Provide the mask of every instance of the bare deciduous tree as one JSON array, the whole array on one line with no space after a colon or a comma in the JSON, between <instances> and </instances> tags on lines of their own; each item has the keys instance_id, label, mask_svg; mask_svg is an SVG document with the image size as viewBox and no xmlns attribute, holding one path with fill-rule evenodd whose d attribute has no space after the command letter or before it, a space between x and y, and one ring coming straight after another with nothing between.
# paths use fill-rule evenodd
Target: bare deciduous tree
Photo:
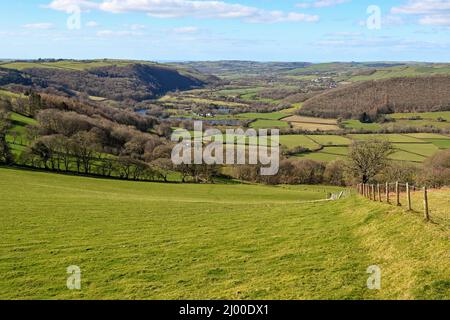
<instances>
[{"instance_id":1,"label":"bare deciduous tree","mask_svg":"<svg viewBox=\"0 0 450 320\"><path fill-rule=\"evenodd\" d=\"M351 173L363 183L367 183L385 168L388 164L388 158L393 152L393 147L390 142L382 140L373 139L366 141L358 141L353 143L350 149L348 164L348 168Z\"/></svg>"}]
</instances>

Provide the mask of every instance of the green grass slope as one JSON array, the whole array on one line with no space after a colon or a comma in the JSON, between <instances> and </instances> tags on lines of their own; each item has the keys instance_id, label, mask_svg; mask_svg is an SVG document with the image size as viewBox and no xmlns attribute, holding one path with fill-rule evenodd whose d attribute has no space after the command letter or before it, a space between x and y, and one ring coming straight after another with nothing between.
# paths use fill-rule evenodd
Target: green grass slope
<instances>
[{"instance_id":1,"label":"green grass slope","mask_svg":"<svg viewBox=\"0 0 450 320\"><path fill-rule=\"evenodd\" d=\"M36 120L33 119L14 112L12 112L10 117L12 125L6 137L7 142L9 143L12 150L15 155L18 156L24 151L26 145L30 144L29 143L27 136L26 126L36 124Z\"/></svg>"},{"instance_id":2,"label":"green grass slope","mask_svg":"<svg viewBox=\"0 0 450 320\"><path fill-rule=\"evenodd\" d=\"M400 209L369 202L356 196L337 202L311 202L325 197L326 193L337 189L322 187L272 187L245 185L175 185L110 181L6 169L0 169L0 274L0 299L24 298L54 299L313 299L450 298L450 280L448 231L437 225L424 223L417 215L403 213ZM71 291L66 288L66 267L77 264L82 270L82 291ZM371 291L366 288L367 267L378 264L382 269L382 291Z\"/></svg>"}]
</instances>

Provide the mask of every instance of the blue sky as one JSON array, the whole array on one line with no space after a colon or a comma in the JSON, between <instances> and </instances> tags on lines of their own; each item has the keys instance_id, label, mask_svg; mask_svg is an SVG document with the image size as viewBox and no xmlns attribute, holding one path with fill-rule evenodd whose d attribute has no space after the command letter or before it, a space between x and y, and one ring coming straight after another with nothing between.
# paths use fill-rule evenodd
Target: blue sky
<instances>
[{"instance_id":1,"label":"blue sky","mask_svg":"<svg viewBox=\"0 0 450 320\"><path fill-rule=\"evenodd\" d=\"M170 61L177 60L215 60L228 59L271 61L423 61L450 62L450 0L258 0L227 0L221 1L199 0L15 0L3 5L0 14L0 58L72 58L77 59L110 58Z\"/></svg>"}]
</instances>

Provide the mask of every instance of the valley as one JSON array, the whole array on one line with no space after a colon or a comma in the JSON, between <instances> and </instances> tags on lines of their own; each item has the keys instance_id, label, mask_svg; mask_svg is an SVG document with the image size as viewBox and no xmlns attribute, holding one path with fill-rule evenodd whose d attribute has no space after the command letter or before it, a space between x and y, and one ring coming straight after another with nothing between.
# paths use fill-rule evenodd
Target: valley
<instances>
[{"instance_id":1,"label":"valley","mask_svg":"<svg viewBox=\"0 0 450 320\"><path fill-rule=\"evenodd\" d=\"M0 156L0 195L2 230L0 251L1 299L289 299L449 299L448 236L449 219L448 202L450 131L450 100L443 86L450 76L443 65L331 63L327 64L226 62L162 64L142 61L95 60L91 61L60 60L56 61L9 61L0 65L0 133L5 134ZM217 129L220 134L206 137L204 145L219 137L244 145L247 152L259 146L248 139L236 140L225 133L227 129L279 129L280 155L279 174L272 177L260 177L258 165L173 165L171 158L173 132L178 129L194 130L194 121L202 121L204 129ZM365 176L349 168L357 148L367 148L372 157L383 144L388 146L383 170L372 174L369 183L405 182L414 187L412 210L372 201L358 195L353 187ZM418 105L402 95L392 95L389 86L400 83L413 88L426 82L421 101L432 101ZM67 265L78 265L82 272L82 291L68 291L65 286ZM383 269L383 290L376 291L367 289L367 268L375 264ZM432 221L424 222L421 186L428 186ZM403 204L407 199L403 189L399 195Z\"/></svg>"}]
</instances>

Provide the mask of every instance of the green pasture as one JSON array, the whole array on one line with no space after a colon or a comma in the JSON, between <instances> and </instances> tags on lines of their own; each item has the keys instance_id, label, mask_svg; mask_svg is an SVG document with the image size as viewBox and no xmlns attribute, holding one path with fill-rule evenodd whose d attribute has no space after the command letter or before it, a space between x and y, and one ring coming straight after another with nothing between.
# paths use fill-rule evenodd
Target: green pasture
<instances>
[{"instance_id":1,"label":"green pasture","mask_svg":"<svg viewBox=\"0 0 450 320\"><path fill-rule=\"evenodd\" d=\"M321 186L272 187L251 185L203 185L142 183L85 178L0 168L0 222L2 230L0 234L0 299L450 299L450 275L448 230L440 224L424 223L420 213L405 214L403 209L372 202L356 196L333 202L324 201L314 202L339 189ZM367 269L375 264L382 269L382 290L368 290L367 285ZM81 269L81 290L67 290L67 267L76 265ZM448 201L448 194L441 201Z\"/></svg>"}]
</instances>

